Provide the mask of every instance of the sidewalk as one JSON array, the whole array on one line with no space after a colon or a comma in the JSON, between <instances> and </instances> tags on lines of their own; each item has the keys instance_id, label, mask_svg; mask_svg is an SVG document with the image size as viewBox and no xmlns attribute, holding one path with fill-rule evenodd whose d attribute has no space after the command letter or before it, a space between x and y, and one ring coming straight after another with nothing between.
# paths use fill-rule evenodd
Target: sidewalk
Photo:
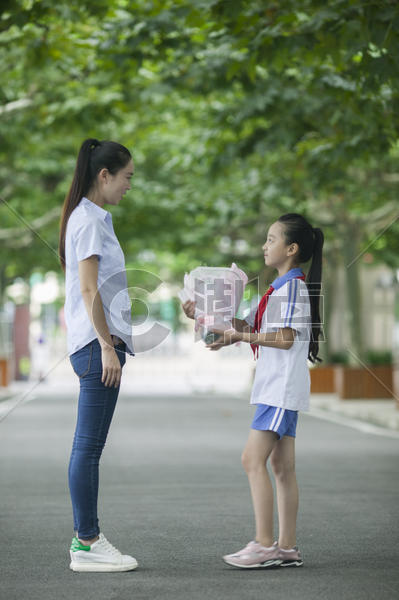
<instances>
[{"instance_id":1,"label":"sidewalk","mask_svg":"<svg viewBox=\"0 0 399 600\"><path fill-rule=\"evenodd\" d=\"M322 417L326 415L342 417L349 421L354 421L367 423L380 428L385 428L399 432L399 410L396 409L396 403L395 399L340 400L336 394L313 394L311 397L311 414Z\"/></svg>"},{"instance_id":2,"label":"sidewalk","mask_svg":"<svg viewBox=\"0 0 399 600\"><path fill-rule=\"evenodd\" d=\"M211 353L197 343L191 352L179 355L146 353L140 354L133 358L128 357L124 368L121 386L121 394L132 396L182 396L186 395L209 396L229 394L234 397L249 398L254 366L252 358L248 353L236 352L234 348L226 349L224 353ZM355 400L340 400L336 394L313 394L311 398L311 415L322 418L335 418L346 419L348 424L352 421L370 424L374 426L399 432L399 412L396 408L395 399ZM74 374L67 356L53 360L54 367L49 366L49 373L44 383L34 380L13 382L6 388L0 388L0 413L4 412L15 403L16 399L26 395L26 402L33 400L36 395L57 395L60 389L77 394L79 389L78 380Z\"/></svg>"}]
</instances>

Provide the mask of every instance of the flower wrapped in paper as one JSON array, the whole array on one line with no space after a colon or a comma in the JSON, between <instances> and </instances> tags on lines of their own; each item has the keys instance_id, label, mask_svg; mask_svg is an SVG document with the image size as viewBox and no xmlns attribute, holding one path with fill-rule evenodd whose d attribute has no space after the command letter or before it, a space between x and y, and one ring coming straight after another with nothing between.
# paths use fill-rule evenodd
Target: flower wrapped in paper
<instances>
[{"instance_id":1,"label":"flower wrapped in paper","mask_svg":"<svg viewBox=\"0 0 399 600\"><path fill-rule=\"evenodd\" d=\"M195 322L196 340L202 337L208 344L215 340L211 330L213 328L227 330L232 327L232 321L238 311L248 279L247 275L233 263L230 268L200 266L184 276L184 288L179 293L179 298L183 303L189 300L195 301Z\"/></svg>"}]
</instances>

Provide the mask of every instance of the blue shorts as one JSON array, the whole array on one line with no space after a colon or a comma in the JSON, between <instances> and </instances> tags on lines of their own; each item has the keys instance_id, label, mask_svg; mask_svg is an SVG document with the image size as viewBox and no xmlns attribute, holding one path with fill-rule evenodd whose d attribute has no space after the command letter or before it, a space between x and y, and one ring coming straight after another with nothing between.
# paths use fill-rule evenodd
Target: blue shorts
<instances>
[{"instance_id":1,"label":"blue shorts","mask_svg":"<svg viewBox=\"0 0 399 600\"><path fill-rule=\"evenodd\" d=\"M296 437L296 430L298 418L298 411L290 410L258 403L256 410L251 426L251 428L256 430L273 431L277 433L279 440L284 436Z\"/></svg>"}]
</instances>

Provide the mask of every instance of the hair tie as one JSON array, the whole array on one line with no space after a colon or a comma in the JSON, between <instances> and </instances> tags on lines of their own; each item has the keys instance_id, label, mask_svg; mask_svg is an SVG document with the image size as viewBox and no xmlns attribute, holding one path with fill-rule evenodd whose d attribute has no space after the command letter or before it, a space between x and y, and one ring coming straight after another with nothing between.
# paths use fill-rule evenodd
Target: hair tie
<instances>
[{"instance_id":1,"label":"hair tie","mask_svg":"<svg viewBox=\"0 0 399 600\"><path fill-rule=\"evenodd\" d=\"M90 149L91 151L95 149L97 147L101 145L101 142L97 140L94 140L90 145Z\"/></svg>"}]
</instances>

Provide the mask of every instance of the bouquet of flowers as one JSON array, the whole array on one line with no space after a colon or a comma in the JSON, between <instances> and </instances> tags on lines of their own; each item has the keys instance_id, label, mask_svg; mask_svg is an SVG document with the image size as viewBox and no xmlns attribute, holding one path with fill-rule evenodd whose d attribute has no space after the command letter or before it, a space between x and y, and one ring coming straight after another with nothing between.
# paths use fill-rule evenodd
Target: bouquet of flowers
<instances>
[{"instance_id":1,"label":"bouquet of flowers","mask_svg":"<svg viewBox=\"0 0 399 600\"><path fill-rule=\"evenodd\" d=\"M233 262L230 268L208 267L200 266L184 276L184 288L177 294L183 303L189 300L195 301L195 323L196 339L202 338L208 344L215 341L215 336L210 329L214 328L228 331L232 326L232 321L235 316L241 302L248 276Z\"/></svg>"}]
</instances>

